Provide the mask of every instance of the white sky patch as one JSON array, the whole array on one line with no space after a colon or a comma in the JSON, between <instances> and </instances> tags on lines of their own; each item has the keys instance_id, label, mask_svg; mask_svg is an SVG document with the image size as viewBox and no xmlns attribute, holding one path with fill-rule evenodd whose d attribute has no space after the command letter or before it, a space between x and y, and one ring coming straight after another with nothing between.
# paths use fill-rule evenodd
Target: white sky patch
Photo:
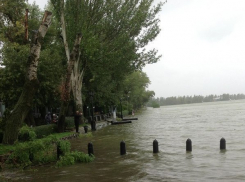
<instances>
[{"instance_id":1,"label":"white sky patch","mask_svg":"<svg viewBox=\"0 0 245 182\"><path fill-rule=\"evenodd\" d=\"M160 62L152 65L147 65L144 70L150 78L151 82L149 89L155 91L157 97L181 96L186 95L202 95L231 93L245 93L245 53L244 49L245 39L244 33L245 27L245 15L243 12L245 8L245 1L211 0L200 1L182 0L180 5L178 0L170 0L163 6L163 10L161 16L161 26L162 30L160 34L150 47L156 47L163 56Z\"/></svg>"}]
</instances>

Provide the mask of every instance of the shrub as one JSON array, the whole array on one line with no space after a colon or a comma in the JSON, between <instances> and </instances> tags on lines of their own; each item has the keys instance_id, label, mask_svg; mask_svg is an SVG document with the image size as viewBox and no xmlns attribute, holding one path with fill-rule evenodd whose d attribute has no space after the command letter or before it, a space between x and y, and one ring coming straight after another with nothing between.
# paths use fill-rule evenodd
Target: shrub
<instances>
[{"instance_id":1,"label":"shrub","mask_svg":"<svg viewBox=\"0 0 245 182\"><path fill-rule=\"evenodd\" d=\"M91 162L94 160L94 156L90 156L87 154L82 153L84 152L73 151L75 152L68 153L65 155L61 157L59 161L57 161L56 166L59 167L70 165L72 165L76 162L86 163Z\"/></svg>"},{"instance_id":2,"label":"shrub","mask_svg":"<svg viewBox=\"0 0 245 182\"><path fill-rule=\"evenodd\" d=\"M77 162L85 163L92 162L94 160L94 156L92 155L93 156L89 156L89 154L86 154L82 152L74 151L75 152L71 152L70 155L74 157L76 163Z\"/></svg>"},{"instance_id":3,"label":"shrub","mask_svg":"<svg viewBox=\"0 0 245 182\"><path fill-rule=\"evenodd\" d=\"M156 102L152 102L152 107L155 108L160 108L160 105Z\"/></svg>"},{"instance_id":4,"label":"shrub","mask_svg":"<svg viewBox=\"0 0 245 182\"><path fill-rule=\"evenodd\" d=\"M10 167L25 168L31 165L35 165L46 164L51 162L55 162L57 159L57 149L56 142L58 146L59 145L61 150L64 156L60 156L60 159L56 164L57 167L65 166L74 164L76 162L82 162L87 163L93 161L94 157L84 153L75 151L76 152L70 152L71 146L70 142L68 141L58 140L58 138L52 135L51 136L41 139L39 139L32 141L21 143L17 143L11 146L9 146L8 150L5 150L5 153L9 151L11 151L11 152L5 164L8 164L8 167Z\"/></svg>"},{"instance_id":5,"label":"shrub","mask_svg":"<svg viewBox=\"0 0 245 182\"><path fill-rule=\"evenodd\" d=\"M9 157L8 156L7 164L9 164L13 166L14 167L24 167L28 166L32 164L42 164L55 161L56 159L56 148L54 144L56 141L57 143L57 138L52 137L48 137L46 138L28 142L21 143L17 143L13 149L13 151Z\"/></svg>"},{"instance_id":6,"label":"shrub","mask_svg":"<svg viewBox=\"0 0 245 182\"><path fill-rule=\"evenodd\" d=\"M57 145L58 145L61 151L62 155L66 155L65 154L70 152L71 146L70 142L68 141L67 141L62 140L58 141Z\"/></svg>"},{"instance_id":7,"label":"shrub","mask_svg":"<svg viewBox=\"0 0 245 182\"><path fill-rule=\"evenodd\" d=\"M129 111L127 110L123 110L122 112L123 116L127 116L129 113Z\"/></svg>"},{"instance_id":8,"label":"shrub","mask_svg":"<svg viewBox=\"0 0 245 182\"><path fill-rule=\"evenodd\" d=\"M37 137L38 138L42 138L49 135L57 132L57 124L47 124L49 125L44 125L38 126L33 128L33 131L36 133Z\"/></svg>"},{"instance_id":9,"label":"shrub","mask_svg":"<svg viewBox=\"0 0 245 182\"><path fill-rule=\"evenodd\" d=\"M20 130L18 136L18 140L23 142L26 141L32 141L37 138L35 137L37 136L35 132L34 133L33 129L27 126L23 126Z\"/></svg>"},{"instance_id":10,"label":"shrub","mask_svg":"<svg viewBox=\"0 0 245 182\"><path fill-rule=\"evenodd\" d=\"M74 119L73 117L66 117L65 120L65 129L67 130L71 130L75 128Z\"/></svg>"},{"instance_id":11,"label":"shrub","mask_svg":"<svg viewBox=\"0 0 245 182\"><path fill-rule=\"evenodd\" d=\"M65 166L72 165L75 163L74 157L73 157L69 154L68 154L64 156L61 156L59 161L57 161L56 166L59 167Z\"/></svg>"},{"instance_id":12,"label":"shrub","mask_svg":"<svg viewBox=\"0 0 245 182\"><path fill-rule=\"evenodd\" d=\"M23 166L23 167L31 164L31 162L29 158L29 156L28 143L19 143L17 147L16 147L14 151L8 158L7 163L11 165L13 165L13 167L18 167Z\"/></svg>"}]
</instances>

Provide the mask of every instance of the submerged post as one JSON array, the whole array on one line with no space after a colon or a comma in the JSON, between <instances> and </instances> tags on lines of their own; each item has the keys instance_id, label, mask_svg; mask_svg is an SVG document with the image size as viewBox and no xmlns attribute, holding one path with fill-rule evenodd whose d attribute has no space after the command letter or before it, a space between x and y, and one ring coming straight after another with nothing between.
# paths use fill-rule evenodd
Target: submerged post
<instances>
[{"instance_id":1,"label":"submerged post","mask_svg":"<svg viewBox=\"0 0 245 182\"><path fill-rule=\"evenodd\" d=\"M89 156L90 156L94 154L93 149L93 145L90 141L90 143L88 143L88 152Z\"/></svg>"},{"instance_id":2,"label":"submerged post","mask_svg":"<svg viewBox=\"0 0 245 182\"><path fill-rule=\"evenodd\" d=\"M192 143L191 139L188 138L186 142L186 150L187 152L191 152L192 150Z\"/></svg>"},{"instance_id":3,"label":"submerged post","mask_svg":"<svg viewBox=\"0 0 245 182\"><path fill-rule=\"evenodd\" d=\"M126 153L126 145L124 141L121 141L120 146L120 153L121 155L125 155Z\"/></svg>"},{"instance_id":4,"label":"submerged post","mask_svg":"<svg viewBox=\"0 0 245 182\"><path fill-rule=\"evenodd\" d=\"M159 151L158 145L158 141L155 139L153 142L153 153L158 153Z\"/></svg>"},{"instance_id":5,"label":"submerged post","mask_svg":"<svg viewBox=\"0 0 245 182\"><path fill-rule=\"evenodd\" d=\"M226 150L226 140L222 137L220 141L220 150Z\"/></svg>"}]
</instances>

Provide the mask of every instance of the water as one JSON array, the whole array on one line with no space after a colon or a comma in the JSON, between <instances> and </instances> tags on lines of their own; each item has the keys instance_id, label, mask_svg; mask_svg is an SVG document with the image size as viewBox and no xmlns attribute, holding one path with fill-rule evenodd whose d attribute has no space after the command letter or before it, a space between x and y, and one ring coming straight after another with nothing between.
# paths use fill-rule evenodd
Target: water
<instances>
[{"instance_id":1,"label":"water","mask_svg":"<svg viewBox=\"0 0 245 182\"><path fill-rule=\"evenodd\" d=\"M46 166L42 167L36 172L26 172L21 173L22 181L49 182L62 182L75 181L91 182L95 181L104 182L111 182L118 181L122 182L135 181L145 182L152 181L171 181L176 182L205 181L225 181L229 182L236 181L245 181L244 165L245 151L245 101L233 101L184 105L162 107L157 109L148 108L141 114L136 116L139 120L129 124L108 126L95 132L93 138L78 139L71 141L77 150L87 152L87 146L88 142L92 141L96 158L94 162L87 164L78 164L58 169ZM120 143L123 139L126 143L127 155L120 157ZM226 140L226 144L227 150L222 153L219 149L219 142L223 136ZM185 149L186 141L189 137L192 141L192 153L186 153ZM152 144L154 139L158 140L160 153L154 155Z\"/></svg>"}]
</instances>

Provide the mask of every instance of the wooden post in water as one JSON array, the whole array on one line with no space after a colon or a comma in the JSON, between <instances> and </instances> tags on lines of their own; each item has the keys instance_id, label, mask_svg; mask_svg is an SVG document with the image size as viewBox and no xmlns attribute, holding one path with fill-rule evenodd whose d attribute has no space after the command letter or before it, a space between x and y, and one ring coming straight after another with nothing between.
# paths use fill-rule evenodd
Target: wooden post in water
<instances>
[{"instance_id":1,"label":"wooden post in water","mask_svg":"<svg viewBox=\"0 0 245 182\"><path fill-rule=\"evenodd\" d=\"M93 153L94 155L93 149L93 145L90 141L90 143L88 143L88 153L90 157Z\"/></svg>"},{"instance_id":2,"label":"wooden post in water","mask_svg":"<svg viewBox=\"0 0 245 182\"><path fill-rule=\"evenodd\" d=\"M126 153L126 145L124 141L121 141L120 146L120 153L121 155L125 155Z\"/></svg>"},{"instance_id":3,"label":"wooden post in water","mask_svg":"<svg viewBox=\"0 0 245 182\"><path fill-rule=\"evenodd\" d=\"M226 140L222 137L220 141L220 150L226 150Z\"/></svg>"},{"instance_id":4,"label":"wooden post in water","mask_svg":"<svg viewBox=\"0 0 245 182\"><path fill-rule=\"evenodd\" d=\"M153 153L158 153L159 151L158 145L158 141L155 139L153 142Z\"/></svg>"},{"instance_id":5,"label":"wooden post in water","mask_svg":"<svg viewBox=\"0 0 245 182\"><path fill-rule=\"evenodd\" d=\"M186 142L186 150L187 152L191 152L192 150L192 143L191 139L188 138Z\"/></svg>"}]
</instances>

